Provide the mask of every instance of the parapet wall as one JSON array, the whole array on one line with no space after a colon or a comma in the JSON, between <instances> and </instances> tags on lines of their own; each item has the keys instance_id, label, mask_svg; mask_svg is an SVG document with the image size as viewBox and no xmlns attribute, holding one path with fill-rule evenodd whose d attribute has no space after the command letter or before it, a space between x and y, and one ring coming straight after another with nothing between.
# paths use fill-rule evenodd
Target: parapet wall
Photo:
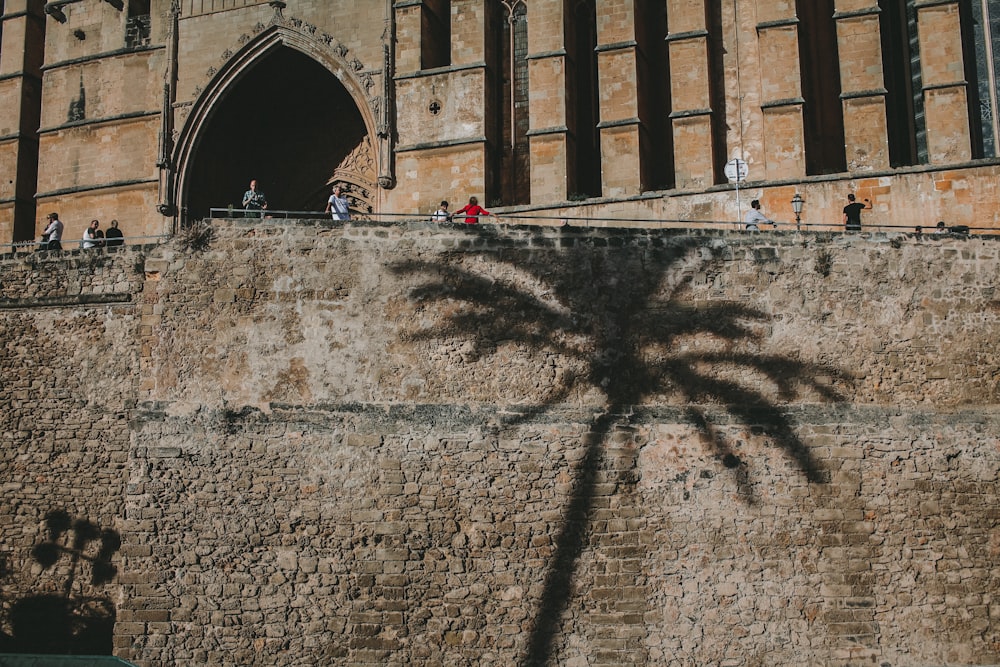
<instances>
[{"instance_id":1,"label":"parapet wall","mask_svg":"<svg viewBox=\"0 0 1000 667\"><path fill-rule=\"evenodd\" d=\"M0 263L0 338L3 342L3 425L2 626L7 643L24 645L25 601L70 584L72 600L114 612L113 651L141 665L206 664L914 665L1000 663L997 555L1000 548L998 413L998 248L994 238L705 233L407 225L218 222L206 252L185 251L177 244L105 254L10 259ZM115 533L78 560L39 561L39 544L67 543L47 516L54 508ZM113 566L114 577L92 577L83 562Z\"/></svg>"}]
</instances>

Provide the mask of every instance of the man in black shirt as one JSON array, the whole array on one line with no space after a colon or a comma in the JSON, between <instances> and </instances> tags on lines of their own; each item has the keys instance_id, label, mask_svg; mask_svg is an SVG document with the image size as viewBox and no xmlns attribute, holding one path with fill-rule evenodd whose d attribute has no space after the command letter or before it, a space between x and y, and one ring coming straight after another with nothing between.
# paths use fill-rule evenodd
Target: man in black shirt
<instances>
[{"instance_id":1,"label":"man in black shirt","mask_svg":"<svg viewBox=\"0 0 1000 667\"><path fill-rule=\"evenodd\" d=\"M111 225L106 234L106 242L108 247L113 247L123 245L123 234L119 228L119 224L117 220L112 220Z\"/></svg>"},{"instance_id":2,"label":"man in black shirt","mask_svg":"<svg viewBox=\"0 0 1000 667\"><path fill-rule=\"evenodd\" d=\"M861 211L870 207L868 199L865 199L865 204L856 202L855 194L848 194L848 205L843 208L843 219L846 231L861 231Z\"/></svg>"}]
</instances>

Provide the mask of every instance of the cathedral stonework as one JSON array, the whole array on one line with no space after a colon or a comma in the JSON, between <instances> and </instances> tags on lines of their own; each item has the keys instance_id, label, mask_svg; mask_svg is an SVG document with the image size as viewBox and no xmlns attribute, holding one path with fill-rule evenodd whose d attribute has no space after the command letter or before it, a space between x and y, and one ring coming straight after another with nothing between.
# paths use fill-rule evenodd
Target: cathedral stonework
<instances>
[{"instance_id":1,"label":"cathedral stonework","mask_svg":"<svg viewBox=\"0 0 1000 667\"><path fill-rule=\"evenodd\" d=\"M998 239L929 234L879 238L630 229L317 220L217 219L198 248L183 233L167 244L0 257L0 653L114 654L141 667L351 665L595 665L884 666L1000 664L1000 516Z\"/></svg>"},{"instance_id":2,"label":"cathedral stonework","mask_svg":"<svg viewBox=\"0 0 1000 667\"><path fill-rule=\"evenodd\" d=\"M0 654L113 655L142 667L343 665L877 667L1000 665L1000 149L1000 1L968 0L0 0ZM472 225L430 219L444 198L456 210L473 196L495 215ZM126 234L121 246L83 248L84 227L93 218ZM53 211L66 224L62 251L31 248ZM337 185L353 209L347 223L322 212ZM251 215L238 210L252 179L269 204ZM844 233L848 195L862 205L862 233ZM745 233L750 201L778 226Z\"/></svg>"},{"instance_id":3,"label":"cathedral stonework","mask_svg":"<svg viewBox=\"0 0 1000 667\"><path fill-rule=\"evenodd\" d=\"M798 225L807 230L839 229L848 192L870 201L869 225L910 230L939 222L985 230L1000 227L996 52L1000 10L988 0L925 2L906 0L735 1L725 7L698 0L426 0L370 2L185 0L59 1L23 0L5 3L0 74L0 166L0 244L37 239L49 211L59 211L69 238L79 238L88 220L117 218L128 235L165 235L238 202L249 179L257 178L274 210L322 211L329 185L363 152L367 170L344 179L362 214L390 216L428 215L442 198L462 202L472 195L517 223L586 218L595 226L624 219L662 226L725 225L742 219L754 198L773 219L791 223L794 195L805 201ZM737 159L745 166L745 180L733 182L725 168Z\"/></svg>"}]
</instances>

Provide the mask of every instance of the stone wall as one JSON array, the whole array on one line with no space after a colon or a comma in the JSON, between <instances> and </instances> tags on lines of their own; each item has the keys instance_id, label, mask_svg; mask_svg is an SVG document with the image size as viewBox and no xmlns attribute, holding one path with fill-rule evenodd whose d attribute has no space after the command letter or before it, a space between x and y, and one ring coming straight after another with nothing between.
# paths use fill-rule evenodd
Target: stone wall
<instances>
[{"instance_id":1,"label":"stone wall","mask_svg":"<svg viewBox=\"0 0 1000 667\"><path fill-rule=\"evenodd\" d=\"M113 648L111 638L120 587L114 581L119 565L130 440L129 420L134 409L138 382L137 319L135 300L142 290L141 247L124 253L41 253L0 260L0 489L0 652L108 653Z\"/></svg>"},{"instance_id":2,"label":"stone wall","mask_svg":"<svg viewBox=\"0 0 1000 667\"><path fill-rule=\"evenodd\" d=\"M209 249L194 253L181 245L7 259L0 263L0 325L3 329L3 422L2 639L26 642L12 621L29 617L19 602L69 588L71 602L114 611L114 652L141 665L222 664L899 665L1000 663L997 592L1000 355L996 355L998 246L993 238L896 235L836 235L553 228L216 221ZM113 531L77 548L75 538L89 525ZM88 524L62 531L54 509Z\"/></svg>"}]
</instances>

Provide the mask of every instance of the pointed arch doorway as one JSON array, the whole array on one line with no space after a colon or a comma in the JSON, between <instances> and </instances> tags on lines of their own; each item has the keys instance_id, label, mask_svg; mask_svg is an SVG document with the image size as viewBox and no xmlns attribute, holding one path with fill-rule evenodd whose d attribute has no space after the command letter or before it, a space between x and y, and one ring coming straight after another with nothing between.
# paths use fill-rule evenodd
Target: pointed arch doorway
<instances>
[{"instance_id":1,"label":"pointed arch doorway","mask_svg":"<svg viewBox=\"0 0 1000 667\"><path fill-rule=\"evenodd\" d=\"M366 99L362 86L353 80L345 65L327 57L323 63L284 34L277 32L263 36L231 59L196 103L179 138L177 149L177 198L183 222L208 217L211 208L239 208L250 179L257 179L271 210L298 211L323 211L332 183L345 184L352 207L360 213L378 212L378 157L373 138L374 119L366 103L359 106L357 98Z\"/></svg>"}]
</instances>

